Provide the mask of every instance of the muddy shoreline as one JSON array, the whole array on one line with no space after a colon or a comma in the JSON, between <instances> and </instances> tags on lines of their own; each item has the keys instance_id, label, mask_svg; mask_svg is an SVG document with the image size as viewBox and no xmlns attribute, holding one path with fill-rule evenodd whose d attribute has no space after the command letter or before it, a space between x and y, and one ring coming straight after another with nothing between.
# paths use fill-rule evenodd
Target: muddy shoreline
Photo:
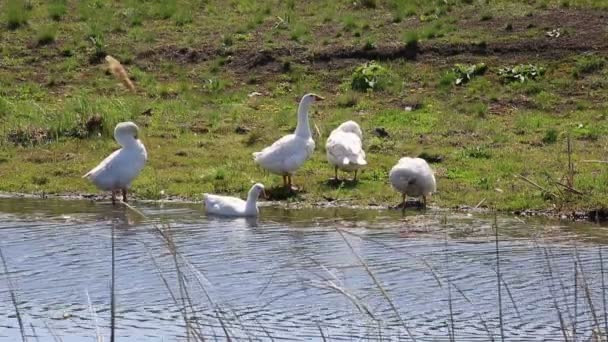
<instances>
[{"instance_id":1,"label":"muddy shoreline","mask_svg":"<svg viewBox=\"0 0 608 342\"><path fill-rule=\"evenodd\" d=\"M463 205L450 208L446 208L430 206L432 209L437 210L453 211L471 213L484 213L488 214L494 212L501 214L509 214L521 217L540 217L568 221L585 221L598 223L603 222L608 222L608 208L594 208L574 210L536 209L526 209L510 211L496 211L485 206L475 207ZM260 207L275 207L289 209L326 209L337 208L371 210L402 210L393 205L381 205L377 204L361 205L356 205L348 204L349 201L331 200L313 202L307 201L294 202L282 201L259 201ZM75 200L86 200L94 202L109 201L109 196L97 194L82 193L66 194L39 194L0 192L0 199L15 199L20 198L35 199ZM132 199L132 201L143 203L165 203L188 204L201 204L203 202L180 196L168 196L164 198L156 200L148 199ZM422 210L417 201L408 201L408 205L407 210Z\"/></svg>"}]
</instances>

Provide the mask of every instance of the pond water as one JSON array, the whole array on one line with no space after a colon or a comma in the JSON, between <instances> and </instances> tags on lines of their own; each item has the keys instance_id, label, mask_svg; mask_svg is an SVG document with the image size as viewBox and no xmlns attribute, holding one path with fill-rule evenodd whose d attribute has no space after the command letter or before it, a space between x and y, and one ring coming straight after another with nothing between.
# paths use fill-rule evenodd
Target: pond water
<instances>
[{"instance_id":1,"label":"pond water","mask_svg":"<svg viewBox=\"0 0 608 342\"><path fill-rule=\"evenodd\" d=\"M20 199L0 199L0 247L6 263L0 270L0 341L20 341L21 335L12 294L16 302L28 341L94 341L99 334L109 341L112 258L112 227L114 231L116 327L117 340L140 341L231 340L349 341L353 340L484 341L506 339L562 340L575 334L578 340L589 340L596 331L606 331L602 269L601 246L608 241L608 228L590 223L571 223L506 216L497 216L501 301L499 296L494 216L437 210L405 211L339 209L293 210L264 207L259 220L207 218L198 204L133 204L142 214L125 207L102 202Z\"/></svg>"}]
</instances>

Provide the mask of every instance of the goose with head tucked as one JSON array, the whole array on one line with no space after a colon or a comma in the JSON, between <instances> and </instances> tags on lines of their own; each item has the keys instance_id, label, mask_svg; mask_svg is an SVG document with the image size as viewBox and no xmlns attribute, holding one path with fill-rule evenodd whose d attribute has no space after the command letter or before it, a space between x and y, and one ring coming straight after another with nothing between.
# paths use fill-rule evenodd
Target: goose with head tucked
<instances>
[{"instance_id":1,"label":"goose with head tucked","mask_svg":"<svg viewBox=\"0 0 608 342\"><path fill-rule=\"evenodd\" d=\"M259 183L255 183L248 192L247 200L245 201L239 198L234 197L209 194L205 193L203 195L205 206L205 211L210 214L223 216L242 217L255 217L259 215L259 210L257 205L257 201L260 195L261 194L265 195L264 190L264 186Z\"/></svg>"},{"instance_id":2,"label":"goose with head tucked","mask_svg":"<svg viewBox=\"0 0 608 342\"><path fill-rule=\"evenodd\" d=\"M283 176L283 185L291 190L292 184L292 176L295 171L302 166L304 162L310 158L314 150L315 145L309 123L308 112L311 105L317 101L323 100L323 98L315 94L308 94L303 96L299 104L297 116L297 125L294 133L285 136L276 141L270 146L266 147L262 151L253 153L254 161L269 172Z\"/></svg>"},{"instance_id":3,"label":"goose with head tucked","mask_svg":"<svg viewBox=\"0 0 608 342\"><path fill-rule=\"evenodd\" d=\"M138 128L136 124L132 122L121 122L115 127L114 134L114 138L122 147L111 154L98 165L82 177L92 181L94 185L102 191L112 191L112 203L116 202L116 192L121 191L123 196L122 200L127 203L127 192L132 182L138 175L144 166L147 159L147 152L144 146L138 138Z\"/></svg>"},{"instance_id":4,"label":"goose with head tucked","mask_svg":"<svg viewBox=\"0 0 608 342\"><path fill-rule=\"evenodd\" d=\"M407 196L418 197L422 197L422 205L426 208L426 201L428 196L436 191L436 183L433 171L425 160L420 158L415 158L405 157L400 159L398 163L390 170L389 177L390 182L393 188L402 194L402 205L404 209L406 205Z\"/></svg>"},{"instance_id":5,"label":"goose with head tucked","mask_svg":"<svg viewBox=\"0 0 608 342\"><path fill-rule=\"evenodd\" d=\"M358 124L353 121L346 121L332 131L326 142L326 153L329 163L334 166L335 174L335 180L338 181L338 169L347 172L354 172L353 182L357 180L357 170L366 165L367 165L366 156L362 148L362 132Z\"/></svg>"}]
</instances>

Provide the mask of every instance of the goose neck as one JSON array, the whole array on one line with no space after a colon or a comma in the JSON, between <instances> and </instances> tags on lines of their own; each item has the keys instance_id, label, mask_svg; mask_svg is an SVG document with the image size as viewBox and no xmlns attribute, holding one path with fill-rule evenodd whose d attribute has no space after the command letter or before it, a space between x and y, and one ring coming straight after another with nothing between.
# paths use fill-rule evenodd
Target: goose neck
<instances>
[{"instance_id":1,"label":"goose neck","mask_svg":"<svg viewBox=\"0 0 608 342\"><path fill-rule=\"evenodd\" d=\"M298 110L297 125L295 133L298 136L307 138L312 136L309 124L308 112L310 107L310 103L306 101L301 101L299 105Z\"/></svg>"}]
</instances>

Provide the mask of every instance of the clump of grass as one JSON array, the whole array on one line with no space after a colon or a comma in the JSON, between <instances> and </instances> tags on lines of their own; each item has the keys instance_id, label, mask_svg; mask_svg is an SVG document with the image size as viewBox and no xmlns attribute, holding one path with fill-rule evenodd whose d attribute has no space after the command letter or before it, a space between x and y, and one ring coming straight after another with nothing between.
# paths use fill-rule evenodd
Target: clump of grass
<instances>
[{"instance_id":1,"label":"clump of grass","mask_svg":"<svg viewBox=\"0 0 608 342\"><path fill-rule=\"evenodd\" d=\"M376 45L374 41L370 39L367 39L363 47L363 51L364 50L368 51L376 49Z\"/></svg>"},{"instance_id":2,"label":"clump of grass","mask_svg":"<svg viewBox=\"0 0 608 342\"><path fill-rule=\"evenodd\" d=\"M473 113L477 115L480 118L485 118L488 111L488 106L484 103L478 102L480 103L475 103L472 107Z\"/></svg>"},{"instance_id":3,"label":"clump of grass","mask_svg":"<svg viewBox=\"0 0 608 342\"><path fill-rule=\"evenodd\" d=\"M419 32L420 37L424 39L431 39L444 37L446 33L447 33L453 30L453 26L445 25L440 21L435 21L421 28Z\"/></svg>"},{"instance_id":4,"label":"clump of grass","mask_svg":"<svg viewBox=\"0 0 608 342\"><path fill-rule=\"evenodd\" d=\"M476 159L489 159L492 157L490 151L489 151L483 146L476 146L476 147L465 149L462 154L466 157Z\"/></svg>"},{"instance_id":5,"label":"clump of grass","mask_svg":"<svg viewBox=\"0 0 608 342\"><path fill-rule=\"evenodd\" d=\"M358 95L352 92L348 92L337 97L337 105L340 107L344 108L353 107L357 105L359 100Z\"/></svg>"},{"instance_id":6,"label":"clump of grass","mask_svg":"<svg viewBox=\"0 0 608 342\"><path fill-rule=\"evenodd\" d=\"M455 73L456 78L454 82L457 85L461 85L466 83L470 81L474 77L478 75L482 75L486 72L487 68L486 63L479 63L477 64L468 65L460 64L456 64L453 69L454 75Z\"/></svg>"},{"instance_id":7,"label":"clump of grass","mask_svg":"<svg viewBox=\"0 0 608 342\"><path fill-rule=\"evenodd\" d=\"M512 67L504 67L499 69L498 75L503 83L508 83L518 81L522 83L531 80L535 80L539 78L544 74L545 70L543 67L531 64L522 64Z\"/></svg>"},{"instance_id":8,"label":"clump of grass","mask_svg":"<svg viewBox=\"0 0 608 342\"><path fill-rule=\"evenodd\" d=\"M347 15L342 18L343 26L343 30L347 32L350 32L355 30L359 27L357 20L354 16L350 15Z\"/></svg>"},{"instance_id":9,"label":"clump of grass","mask_svg":"<svg viewBox=\"0 0 608 342\"><path fill-rule=\"evenodd\" d=\"M371 9L377 8L377 4L378 5L376 0L361 0L357 2L357 5L360 7Z\"/></svg>"},{"instance_id":10,"label":"clump of grass","mask_svg":"<svg viewBox=\"0 0 608 342\"><path fill-rule=\"evenodd\" d=\"M487 21L492 19L493 17L493 15L489 13L486 13L482 14L482 15L480 19L482 21Z\"/></svg>"},{"instance_id":11,"label":"clump of grass","mask_svg":"<svg viewBox=\"0 0 608 342\"><path fill-rule=\"evenodd\" d=\"M175 25L179 26L183 26L187 24L192 23L193 19L192 14L188 9L183 9L175 12L173 16L173 19L175 23Z\"/></svg>"},{"instance_id":12,"label":"clump of grass","mask_svg":"<svg viewBox=\"0 0 608 342\"><path fill-rule=\"evenodd\" d=\"M419 39L419 36L417 31L406 31L404 35L404 41L407 49L408 48L417 48Z\"/></svg>"},{"instance_id":13,"label":"clump of grass","mask_svg":"<svg viewBox=\"0 0 608 342\"><path fill-rule=\"evenodd\" d=\"M5 12L7 25L8 29L13 30L25 25L27 23L28 15L27 3L23 0L8 0L5 7Z\"/></svg>"},{"instance_id":14,"label":"clump of grass","mask_svg":"<svg viewBox=\"0 0 608 342\"><path fill-rule=\"evenodd\" d=\"M406 1L393 1L392 7L394 8L392 22L398 23L402 21L404 17L412 16L416 14L416 5Z\"/></svg>"},{"instance_id":15,"label":"clump of grass","mask_svg":"<svg viewBox=\"0 0 608 342\"><path fill-rule=\"evenodd\" d=\"M456 73L452 70L449 71L443 74L439 80L439 85L441 88L445 88L449 87L456 82L457 77Z\"/></svg>"},{"instance_id":16,"label":"clump of grass","mask_svg":"<svg viewBox=\"0 0 608 342\"><path fill-rule=\"evenodd\" d=\"M387 69L374 61L370 61L363 64L356 68L352 75L351 88L358 91L377 90L382 90L389 84L389 74Z\"/></svg>"},{"instance_id":17,"label":"clump of grass","mask_svg":"<svg viewBox=\"0 0 608 342\"><path fill-rule=\"evenodd\" d=\"M292 27L290 35L291 40L297 41L298 42L302 42L307 34L308 34L308 31L307 26L301 23L297 23L293 25L292 26Z\"/></svg>"},{"instance_id":18,"label":"clump of grass","mask_svg":"<svg viewBox=\"0 0 608 342\"><path fill-rule=\"evenodd\" d=\"M38 46L42 46L50 44L54 42L56 38L57 32L57 28L54 26L42 26L37 33L36 40Z\"/></svg>"},{"instance_id":19,"label":"clump of grass","mask_svg":"<svg viewBox=\"0 0 608 342\"><path fill-rule=\"evenodd\" d=\"M573 72L573 76L578 78L585 74L589 74L601 70L605 67L606 63L606 59L603 57L592 55L584 56L578 58Z\"/></svg>"},{"instance_id":20,"label":"clump of grass","mask_svg":"<svg viewBox=\"0 0 608 342\"><path fill-rule=\"evenodd\" d=\"M67 7L66 0L52 0L51 2L50 0L47 8L49 16L52 20L59 21L60 21L62 17L66 14L67 10Z\"/></svg>"},{"instance_id":21,"label":"clump of grass","mask_svg":"<svg viewBox=\"0 0 608 342\"><path fill-rule=\"evenodd\" d=\"M177 9L177 5L176 0L166 0L159 2L159 3L156 8L156 15L161 18L165 20L170 18L176 13Z\"/></svg>"},{"instance_id":22,"label":"clump of grass","mask_svg":"<svg viewBox=\"0 0 608 342\"><path fill-rule=\"evenodd\" d=\"M545 133L544 137L542 138L542 142L546 144L552 144L556 142L557 142L558 136L559 135L557 130L553 128L549 128Z\"/></svg>"}]
</instances>

